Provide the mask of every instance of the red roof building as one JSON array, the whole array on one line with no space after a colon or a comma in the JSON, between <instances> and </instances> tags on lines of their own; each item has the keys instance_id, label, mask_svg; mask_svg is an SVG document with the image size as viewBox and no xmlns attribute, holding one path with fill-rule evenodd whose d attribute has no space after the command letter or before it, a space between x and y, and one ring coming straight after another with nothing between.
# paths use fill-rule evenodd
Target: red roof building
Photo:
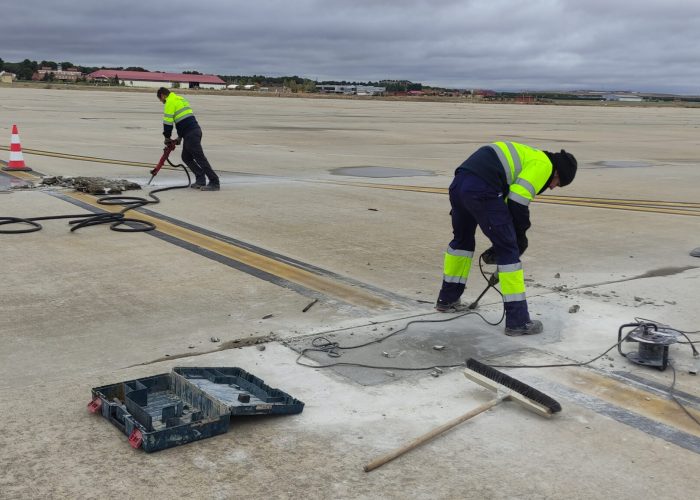
<instances>
[{"instance_id":1,"label":"red roof building","mask_svg":"<svg viewBox=\"0 0 700 500\"><path fill-rule=\"evenodd\" d=\"M117 70L109 70L103 69L92 72L87 76L88 80L111 81L118 79L119 83L126 86L149 87L174 87L195 88L224 89L226 84L222 79L214 75L185 74L175 73L153 72L148 72Z\"/></svg>"}]
</instances>

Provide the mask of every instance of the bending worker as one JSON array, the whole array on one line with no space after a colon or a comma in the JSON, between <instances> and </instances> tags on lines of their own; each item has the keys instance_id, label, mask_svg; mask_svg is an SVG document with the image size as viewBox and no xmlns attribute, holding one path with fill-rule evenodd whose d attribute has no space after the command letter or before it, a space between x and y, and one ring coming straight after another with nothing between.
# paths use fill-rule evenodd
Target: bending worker
<instances>
[{"instance_id":1,"label":"bending worker","mask_svg":"<svg viewBox=\"0 0 700 500\"><path fill-rule=\"evenodd\" d=\"M496 263L504 302L506 320L505 335L514 336L540 333L543 327L540 321L530 319L525 293L524 277L520 257L528 247L527 231L530 227L529 204L535 196L546 189L569 185L576 175L577 162L574 156L562 149L560 153L552 153L514 142L496 142L480 148L457 168L449 192L454 239L450 243L444 257L444 270L443 281L436 307L439 312L454 312L467 309L459 300L464 291L475 251L475 235L477 223L493 245L483 255L485 263Z\"/></svg>"},{"instance_id":2,"label":"bending worker","mask_svg":"<svg viewBox=\"0 0 700 500\"><path fill-rule=\"evenodd\" d=\"M160 87L157 92L158 99L164 104L163 131L165 138L165 144L169 145L174 140L170 138L175 125L179 138L174 141L179 144L181 139L183 142L182 159L195 176L195 181L190 187L204 191L220 191L220 182L218 176L213 170L204 154L201 144L202 131L187 100L164 87Z\"/></svg>"}]
</instances>

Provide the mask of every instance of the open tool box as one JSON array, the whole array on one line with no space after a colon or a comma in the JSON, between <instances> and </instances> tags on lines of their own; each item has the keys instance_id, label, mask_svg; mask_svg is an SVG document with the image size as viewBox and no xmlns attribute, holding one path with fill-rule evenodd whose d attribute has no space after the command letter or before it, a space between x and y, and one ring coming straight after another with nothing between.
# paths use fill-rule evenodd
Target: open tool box
<instances>
[{"instance_id":1,"label":"open tool box","mask_svg":"<svg viewBox=\"0 0 700 500\"><path fill-rule=\"evenodd\" d=\"M92 399L87 408L93 413L99 413L126 434L132 447L152 452L202 439L227 432L232 416L270 414L294 414L303 412L304 403L277 389L269 387L259 378L239 368L231 367L175 367L172 372L99 387L92 389Z\"/></svg>"}]
</instances>

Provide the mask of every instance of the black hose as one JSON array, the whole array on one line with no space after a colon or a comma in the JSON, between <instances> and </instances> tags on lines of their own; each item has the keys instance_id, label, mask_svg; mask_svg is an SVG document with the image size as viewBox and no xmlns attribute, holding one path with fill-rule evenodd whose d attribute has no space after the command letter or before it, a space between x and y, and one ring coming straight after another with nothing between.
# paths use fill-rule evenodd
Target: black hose
<instances>
[{"instance_id":1,"label":"black hose","mask_svg":"<svg viewBox=\"0 0 700 500\"><path fill-rule=\"evenodd\" d=\"M19 229L0 230L0 234L16 234L29 233L41 230L42 226L37 221L60 219L70 219L71 232L84 227L105 224L110 224L110 230L121 232L142 232L155 230L156 226L151 222L133 218L125 217L125 212L151 204L158 204L161 200L154 194L170 190L188 188L191 184L191 177L186 167L182 164L174 165L168 157L167 161L170 166L177 168L182 168L186 175L188 180L187 184L156 189L152 190L148 194L149 199L142 197L115 195L105 196L98 199L96 203L104 205L121 205L125 207L117 213L111 213L64 215L25 218L11 217L0 217L0 226L12 224L23 224L31 226Z\"/></svg>"}]
</instances>

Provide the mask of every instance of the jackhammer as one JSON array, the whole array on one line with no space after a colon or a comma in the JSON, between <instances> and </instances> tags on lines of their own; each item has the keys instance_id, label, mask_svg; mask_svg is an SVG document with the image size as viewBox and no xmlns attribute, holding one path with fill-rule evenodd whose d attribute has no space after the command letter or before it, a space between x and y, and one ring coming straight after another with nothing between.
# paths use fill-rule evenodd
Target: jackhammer
<instances>
[{"instance_id":1,"label":"jackhammer","mask_svg":"<svg viewBox=\"0 0 700 500\"><path fill-rule=\"evenodd\" d=\"M164 146L163 153L155 168L150 171L151 177L148 183L149 186L154 178L158 173L168 159L171 152L174 151L177 145L180 144L181 139L177 139L175 140L171 140Z\"/></svg>"}]
</instances>

